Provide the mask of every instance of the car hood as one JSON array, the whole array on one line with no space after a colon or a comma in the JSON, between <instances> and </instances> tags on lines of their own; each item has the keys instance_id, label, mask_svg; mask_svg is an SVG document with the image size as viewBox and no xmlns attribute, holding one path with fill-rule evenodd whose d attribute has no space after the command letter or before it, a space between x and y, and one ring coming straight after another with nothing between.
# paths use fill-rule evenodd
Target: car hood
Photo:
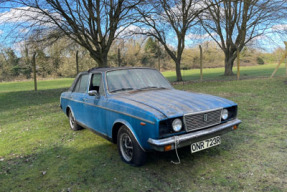
<instances>
[{"instance_id":1,"label":"car hood","mask_svg":"<svg viewBox=\"0 0 287 192\"><path fill-rule=\"evenodd\" d=\"M127 103L129 102L135 103L135 102L153 109L161 113L166 117L169 118L181 116L185 114L192 113L231 106L235 105L237 104L233 102L224 98L214 96L205 94L188 92L186 91L182 91L174 89L170 89L166 90L151 90L135 92L131 92L117 95L114 99L118 98L118 99Z\"/></svg>"}]
</instances>

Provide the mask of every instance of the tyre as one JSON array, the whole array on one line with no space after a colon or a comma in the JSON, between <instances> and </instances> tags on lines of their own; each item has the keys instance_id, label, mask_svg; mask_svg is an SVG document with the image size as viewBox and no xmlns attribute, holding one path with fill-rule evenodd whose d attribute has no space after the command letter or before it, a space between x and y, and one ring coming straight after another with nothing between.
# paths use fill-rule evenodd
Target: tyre
<instances>
[{"instance_id":1,"label":"tyre","mask_svg":"<svg viewBox=\"0 0 287 192\"><path fill-rule=\"evenodd\" d=\"M126 126L122 126L118 132L117 139L117 144L118 150L122 160L125 162L134 166L140 166L144 164L146 160L146 154L142 149L136 140L133 135Z\"/></svg>"},{"instance_id":2,"label":"tyre","mask_svg":"<svg viewBox=\"0 0 287 192\"><path fill-rule=\"evenodd\" d=\"M77 131L81 129L83 128L79 125L77 123L73 114L71 110L69 110L69 120L70 128L75 131Z\"/></svg>"}]
</instances>

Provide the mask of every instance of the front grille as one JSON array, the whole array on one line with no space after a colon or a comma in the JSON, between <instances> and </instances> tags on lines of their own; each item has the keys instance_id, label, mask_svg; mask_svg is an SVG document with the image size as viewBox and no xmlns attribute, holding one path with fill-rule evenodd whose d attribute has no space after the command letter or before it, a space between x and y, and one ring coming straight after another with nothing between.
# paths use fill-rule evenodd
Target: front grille
<instances>
[{"instance_id":1,"label":"front grille","mask_svg":"<svg viewBox=\"0 0 287 192\"><path fill-rule=\"evenodd\" d=\"M221 113L222 109L218 109L213 111L208 111L200 113L194 114L189 114L184 116L184 121L186 129L186 131L191 131L201 129L218 124L221 122Z\"/></svg>"}]
</instances>

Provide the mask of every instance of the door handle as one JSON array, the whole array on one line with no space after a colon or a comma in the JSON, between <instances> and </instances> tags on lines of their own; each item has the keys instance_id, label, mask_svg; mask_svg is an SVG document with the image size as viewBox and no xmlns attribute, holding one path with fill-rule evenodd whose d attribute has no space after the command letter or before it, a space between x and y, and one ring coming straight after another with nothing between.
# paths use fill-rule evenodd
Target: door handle
<instances>
[{"instance_id":1,"label":"door handle","mask_svg":"<svg viewBox=\"0 0 287 192\"><path fill-rule=\"evenodd\" d=\"M83 98L83 100L85 103L88 99L87 98Z\"/></svg>"}]
</instances>

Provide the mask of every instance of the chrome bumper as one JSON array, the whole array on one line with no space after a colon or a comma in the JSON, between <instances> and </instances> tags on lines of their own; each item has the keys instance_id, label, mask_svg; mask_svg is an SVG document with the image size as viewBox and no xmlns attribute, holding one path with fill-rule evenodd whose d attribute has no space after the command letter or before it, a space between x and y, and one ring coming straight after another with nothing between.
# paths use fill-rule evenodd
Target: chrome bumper
<instances>
[{"instance_id":1,"label":"chrome bumper","mask_svg":"<svg viewBox=\"0 0 287 192\"><path fill-rule=\"evenodd\" d=\"M225 123L202 130L196 131L181 135L162 139L154 139L148 138L148 143L150 144L151 148L157 151L164 151L164 147L168 145L171 145L171 149L175 149L175 143L177 143L177 148L183 147L199 141L204 140L211 137L221 135L228 132L233 130L233 126L238 125L242 122L240 121L242 120L236 119Z\"/></svg>"}]
</instances>

